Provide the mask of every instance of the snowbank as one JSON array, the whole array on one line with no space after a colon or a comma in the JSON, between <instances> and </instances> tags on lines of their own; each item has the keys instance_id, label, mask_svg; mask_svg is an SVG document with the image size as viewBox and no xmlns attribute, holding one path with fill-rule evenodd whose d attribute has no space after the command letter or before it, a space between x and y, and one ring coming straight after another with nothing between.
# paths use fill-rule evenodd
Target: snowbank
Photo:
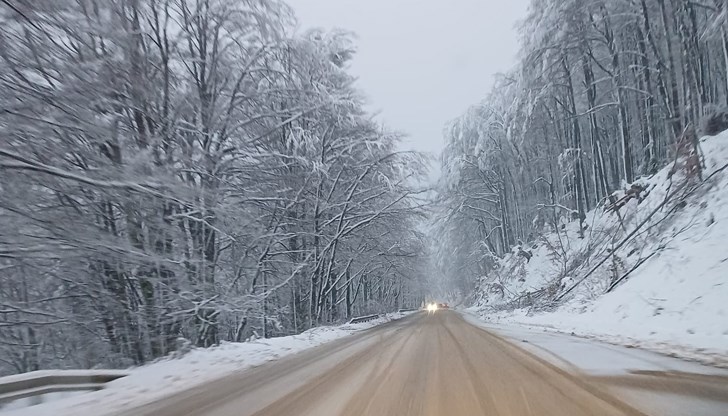
<instances>
[{"instance_id":1,"label":"snowbank","mask_svg":"<svg viewBox=\"0 0 728 416\"><path fill-rule=\"evenodd\" d=\"M483 283L482 295L474 309L482 317L489 321L525 324L594 337L613 343L632 345L715 364L728 365L728 171L728 131L718 136L702 138L700 145L705 164L701 182L698 178L688 179L679 168L671 176L672 164L651 177L636 181L644 190L639 201L633 198L616 214L600 207L588 213L583 240L578 237L578 222L564 224L564 229L548 234L533 246L521 248L531 253L530 261L518 253L519 247L503 259L498 272Z\"/></svg>"},{"instance_id":2,"label":"snowbank","mask_svg":"<svg viewBox=\"0 0 728 416\"><path fill-rule=\"evenodd\" d=\"M669 357L645 350L606 343L547 330L541 327L526 328L522 325L515 326L483 322L477 315L472 315L466 311L463 315L467 321L486 330L509 340L524 349L557 366L570 370L577 369L582 373L594 376L616 376L632 374L636 372L672 372L722 376L728 378L728 370L706 366L696 363Z\"/></svg>"},{"instance_id":3,"label":"snowbank","mask_svg":"<svg viewBox=\"0 0 728 416\"><path fill-rule=\"evenodd\" d=\"M315 328L298 335L269 339L264 339L243 343L224 343L219 346L206 349L196 349L177 359L166 359L141 367L130 369L128 376L108 383L106 388L100 391L74 395L35 406L20 408L21 403L6 407L7 412L0 409L4 416L57 416L87 414L99 414L99 405L103 406L103 413L110 414L125 408L155 401L172 394L224 377L233 373L311 348L402 317L407 313L395 313L383 316L379 319L359 324L347 324L335 327L323 327Z\"/></svg>"}]
</instances>

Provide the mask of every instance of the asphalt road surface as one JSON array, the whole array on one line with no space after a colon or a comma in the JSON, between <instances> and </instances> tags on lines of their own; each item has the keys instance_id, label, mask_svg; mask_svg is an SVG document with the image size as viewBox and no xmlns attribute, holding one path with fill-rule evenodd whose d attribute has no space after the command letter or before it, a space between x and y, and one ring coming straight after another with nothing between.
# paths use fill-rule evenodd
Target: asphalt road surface
<instances>
[{"instance_id":1,"label":"asphalt road surface","mask_svg":"<svg viewBox=\"0 0 728 416\"><path fill-rule=\"evenodd\" d=\"M529 353L510 342L468 323L458 313L442 310L432 314L423 312L323 346L279 360L130 411L126 415L187 416L262 416L393 415L511 416L627 415L664 414L659 410L652 411L639 401L643 394L675 393L690 399L725 405L723 414L728 416L728 380L716 376L649 374L600 379L560 368Z\"/></svg>"}]
</instances>

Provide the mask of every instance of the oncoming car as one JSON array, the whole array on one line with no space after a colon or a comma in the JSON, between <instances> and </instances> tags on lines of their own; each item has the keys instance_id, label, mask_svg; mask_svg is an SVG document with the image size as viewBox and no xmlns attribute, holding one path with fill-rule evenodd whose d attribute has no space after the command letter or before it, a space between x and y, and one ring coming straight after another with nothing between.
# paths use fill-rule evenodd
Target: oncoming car
<instances>
[{"instance_id":1,"label":"oncoming car","mask_svg":"<svg viewBox=\"0 0 728 416\"><path fill-rule=\"evenodd\" d=\"M426 305L425 310L429 312L435 312L439 309L449 309L449 305L446 303L441 303L431 302Z\"/></svg>"}]
</instances>

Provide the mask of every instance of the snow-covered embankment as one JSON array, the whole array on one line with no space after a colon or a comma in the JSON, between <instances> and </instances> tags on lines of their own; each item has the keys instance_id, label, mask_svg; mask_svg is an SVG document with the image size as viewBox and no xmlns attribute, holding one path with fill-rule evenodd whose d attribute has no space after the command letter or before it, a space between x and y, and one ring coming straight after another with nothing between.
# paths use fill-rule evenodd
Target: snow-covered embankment
<instances>
[{"instance_id":1,"label":"snow-covered embankment","mask_svg":"<svg viewBox=\"0 0 728 416\"><path fill-rule=\"evenodd\" d=\"M579 238L579 221L569 222L548 233L528 247L517 247L502 260L497 271L483 280L481 296L473 310L485 319L493 322L522 324L598 338L609 342L632 345L713 364L728 366L728 131L717 136L703 138L699 144L705 166L700 178L687 175L682 161L669 165L654 175L634 182L643 190L639 198L632 199L616 213L601 206L587 214L584 238Z\"/></svg>"}]
</instances>

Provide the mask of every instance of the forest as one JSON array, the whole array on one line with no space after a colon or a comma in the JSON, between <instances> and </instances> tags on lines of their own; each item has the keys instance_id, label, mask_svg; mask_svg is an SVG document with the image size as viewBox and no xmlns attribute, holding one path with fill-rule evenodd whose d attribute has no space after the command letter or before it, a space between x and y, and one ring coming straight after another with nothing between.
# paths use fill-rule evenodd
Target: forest
<instances>
[{"instance_id":1,"label":"forest","mask_svg":"<svg viewBox=\"0 0 728 416\"><path fill-rule=\"evenodd\" d=\"M515 68L501 76L488 96L446 127L446 147L441 160L443 173L439 185L439 211L432 228L437 241L438 270L463 293L471 293L512 247L525 247L545 233L561 230L567 222L578 222L581 238L589 225L585 221L587 211L615 207L614 191L639 194L639 179L649 176L670 162L686 159L694 175L700 175L700 153L696 137L728 129L728 33L728 1L718 0L531 0L527 17L519 24L520 48Z\"/></svg>"},{"instance_id":2,"label":"forest","mask_svg":"<svg viewBox=\"0 0 728 416\"><path fill-rule=\"evenodd\" d=\"M419 226L426 215L421 178L428 165L424 155L399 149L400 133L385 128L365 111L364 100L347 69L356 49L350 33L313 30L298 34L291 8L274 0L4 0L0 8L0 243L0 375L50 368L124 367L148 362L178 349L299 333L314 326L343 321L355 315L419 306L422 299L423 255L427 244Z\"/></svg>"},{"instance_id":3,"label":"forest","mask_svg":"<svg viewBox=\"0 0 728 416\"><path fill-rule=\"evenodd\" d=\"M679 158L699 177L701 154L696 138L728 128L728 0L532 0L526 17L519 25L520 45L514 69L499 75L490 93L446 126L440 178L433 193L426 184L430 161L425 154L402 150L403 133L385 127L368 107L349 68L357 50L353 35L345 31L299 30L292 9L279 0L1 0L0 11L0 375L50 368L126 367L146 363L178 350L294 334L361 315L421 306L434 289L472 295L504 255L572 222L585 234L587 211L615 207L615 191L639 193L639 181Z\"/></svg>"}]
</instances>

